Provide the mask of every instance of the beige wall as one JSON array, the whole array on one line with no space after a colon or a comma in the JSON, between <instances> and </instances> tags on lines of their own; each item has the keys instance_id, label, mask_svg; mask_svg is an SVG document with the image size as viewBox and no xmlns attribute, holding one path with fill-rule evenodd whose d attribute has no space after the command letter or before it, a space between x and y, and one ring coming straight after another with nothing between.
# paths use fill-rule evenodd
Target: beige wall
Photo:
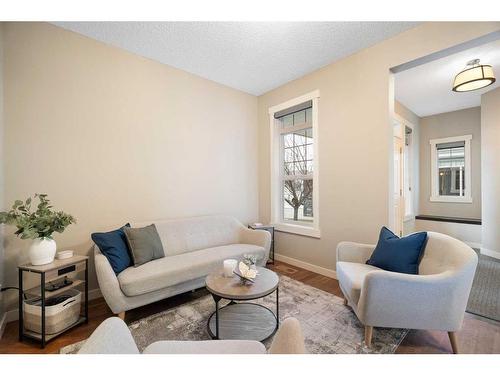
<instances>
[{"instance_id":1,"label":"beige wall","mask_svg":"<svg viewBox=\"0 0 500 375\"><path fill-rule=\"evenodd\" d=\"M243 221L269 220L269 134L267 108L315 89L320 89L319 120L320 132L320 212L322 236L320 240L281 233L277 233L277 252L334 270L336 244L341 240L375 242L381 224L388 224L391 169L391 114L393 110L392 84L388 68L500 29L500 23L433 23L425 24L319 70L257 98L46 24L26 23L5 25L5 197L7 203L38 191L49 193L56 207L76 215L78 223L56 238L60 247L74 249L79 253L88 253L91 245L89 236L92 231L113 228L128 221L217 213L231 214ZM14 238L10 228L6 250L6 278L9 283L16 283L15 265L25 260L27 243ZM362 155L347 162L345 155ZM92 276L91 289L97 286Z\"/></svg>"},{"instance_id":2,"label":"beige wall","mask_svg":"<svg viewBox=\"0 0 500 375\"><path fill-rule=\"evenodd\" d=\"M3 136L4 130L4 116L3 105L4 101L3 94L3 84L4 80L3 69L3 55L4 46L3 39L3 25L0 21L0 210L4 210L4 179L3 164L4 156L3 152L4 144ZM4 249L3 226L0 226L0 285L4 286ZM4 310L3 301L3 293L0 293L0 325L2 320Z\"/></svg>"},{"instance_id":3,"label":"beige wall","mask_svg":"<svg viewBox=\"0 0 500 375\"><path fill-rule=\"evenodd\" d=\"M481 96L481 130L482 134L481 149L482 181L482 243L481 252L485 252L488 255L500 258L500 231L499 227L500 219L500 201L499 197L500 187L500 149L499 145L500 135L500 87Z\"/></svg>"},{"instance_id":4,"label":"beige wall","mask_svg":"<svg viewBox=\"0 0 500 375\"><path fill-rule=\"evenodd\" d=\"M74 215L79 222L61 235L55 235L59 248L75 249L79 254L88 254L91 247L90 234L94 231L112 229L131 221L222 213L232 215L244 222L254 222L258 216L257 168L256 161L257 139L257 98L238 91L44 23L10 23L5 25L5 151L6 203L38 192L47 192L56 207ZM6 281L10 284L17 284L16 265L25 260L28 242L15 239L10 228L6 250ZM93 273L90 289L97 287Z\"/></svg>"},{"instance_id":5,"label":"beige wall","mask_svg":"<svg viewBox=\"0 0 500 375\"><path fill-rule=\"evenodd\" d=\"M424 117L420 120L420 214L425 215L434 215L467 218L481 218L481 111L480 107L477 107ZM471 155L472 203L431 202L429 199L431 194L431 150L429 141L433 139L465 135L472 134L471 149Z\"/></svg>"},{"instance_id":6,"label":"beige wall","mask_svg":"<svg viewBox=\"0 0 500 375\"><path fill-rule=\"evenodd\" d=\"M389 222L389 198L393 193L389 182L392 177L391 141L392 133L391 116L394 104L392 79L388 69L392 67L500 29L500 23L427 23L399 35L291 82L259 97L259 209L261 221L266 222L270 220L270 157L268 108L316 89L320 89L319 110L319 194L321 239L317 239L279 232L276 237L276 253L329 269L335 269L335 249L338 242L344 240L375 243L381 226Z\"/></svg>"}]
</instances>

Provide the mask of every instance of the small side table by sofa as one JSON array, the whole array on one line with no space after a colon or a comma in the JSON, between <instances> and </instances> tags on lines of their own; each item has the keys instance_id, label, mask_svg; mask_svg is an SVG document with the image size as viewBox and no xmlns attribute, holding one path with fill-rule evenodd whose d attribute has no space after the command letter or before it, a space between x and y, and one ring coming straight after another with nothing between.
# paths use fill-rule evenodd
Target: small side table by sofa
<instances>
[{"instance_id":1,"label":"small side table by sofa","mask_svg":"<svg viewBox=\"0 0 500 375\"><path fill-rule=\"evenodd\" d=\"M263 341L274 335L279 326L279 276L271 270L263 267L257 267L259 273L254 282L244 286L237 277L225 277L221 269L208 275L206 279L206 287L213 297L215 304L215 310L209 318L207 324L207 328L209 335L212 339L247 340ZM249 302L269 295L276 292L276 313L267 307L255 302ZM224 306L220 306L221 298L231 301Z\"/></svg>"},{"instance_id":2,"label":"small side table by sofa","mask_svg":"<svg viewBox=\"0 0 500 375\"><path fill-rule=\"evenodd\" d=\"M264 230L268 231L271 235L271 241L269 259L267 263L270 264L274 264L274 227L269 225L256 225L252 224L247 226L249 229L258 230Z\"/></svg>"},{"instance_id":3,"label":"small side table by sofa","mask_svg":"<svg viewBox=\"0 0 500 375\"><path fill-rule=\"evenodd\" d=\"M55 260L51 263L45 265L35 266L28 264L18 266L19 286L19 339L21 342L23 338L30 338L40 342L42 348L45 347L46 342L56 337L70 329L83 323L88 323L88 256L82 256L76 255L70 258L61 260ZM84 311L80 315L77 321L59 332L52 334L47 334L45 317L46 313L46 302L48 298L57 296L71 289L79 288L83 286L84 292ZM41 332L39 333L25 329L23 310L25 297L23 296L40 298L41 306ZM39 275L40 279L40 285L26 290L23 287L24 273L33 273ZM51 291L46 288L47 284L58 280L67 277L73 282L70 285L64 286L59 289ZM84 280L77 278L78 274L84 272Z\"/></svg>"}]
</instances>

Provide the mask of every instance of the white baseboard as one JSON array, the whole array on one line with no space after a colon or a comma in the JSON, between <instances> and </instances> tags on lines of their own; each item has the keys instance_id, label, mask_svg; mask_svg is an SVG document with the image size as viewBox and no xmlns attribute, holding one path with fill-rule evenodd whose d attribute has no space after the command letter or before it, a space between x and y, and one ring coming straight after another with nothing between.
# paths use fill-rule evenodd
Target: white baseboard
<instances>
[{"instance_id":1,"label":"white baseboard","mask_svg":"<svg viewBox=\"0 0 500 375\"><path fill-rule=\"evenodd\" d=\"M464 243L465 243L469 246L475 249L481 249L481 243L465 241Z\"/></svg>"},{"instance_id":2,"label":"white baseboard","mask_svg":"<svg viewBox=\"0 0 500 375\"><path fill-rule=\"evenodd\" d=\"M283 255L279 254L275 254L275 259L279 261L311 271L331 278L337 279L336 271L329 269L316 265L309 263L293 258Z\"/></svg>"},{"instance_id":3,"label":"white baseboard","mask_svg":"<svg viewBox=\"0 0 500 375\"><path fill-rule=\"evenodd\" d=\"M1 340L6 324L18 320L19 313L19 309L15 309L7 311L6 311L0 321L0 338ZM89 290L88 294L89 296L89 301L102 297L102 295L100 291L100 289L92 289L94 290Z\"/></svg>"},{"instance_id":4,"label":"white baseboard","mask_svg":"<svg viewBox=\"0 0 500 375\"><path fill-rule=\"evenodd\" d=\"M500 259L500 252L495 251L493 250L487 249L483 247L480 247L480 253L484 255L498 259Z\"/></svg>"}]
</instances>

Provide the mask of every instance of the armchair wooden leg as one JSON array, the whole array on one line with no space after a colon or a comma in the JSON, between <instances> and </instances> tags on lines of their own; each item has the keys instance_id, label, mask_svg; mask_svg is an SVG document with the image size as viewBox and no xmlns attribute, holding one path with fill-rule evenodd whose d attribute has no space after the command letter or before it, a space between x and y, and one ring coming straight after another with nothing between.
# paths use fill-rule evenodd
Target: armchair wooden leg
<instances>
[{"instance_id":1,"label":"armchair wooden leg","mask_svg":"<svg viewBox=\"0 0 500 375\"><path fill-rule=\"evenodd\" d=\"M458 341L456 332L448 332L449 339L451 344L452 350L454 354L458 354L459 350L458 349Z\"/></svg>"},{"instance_id":2,"label":"armchair wooden leg","mask_svg":"<svg viewBox=\"0 0 500 375\"><path fill-rule=\"evenodd\" d=\"M365 326L365 344L367 347L371 347L372 336L373 332L373 327L371 326Z\"/></svg>"},{"instance_id":3,"label":"armchair wooden leg","mask_svg":"<svg viewBox=\"0 0 500 375\"><path fill-rule=\"evenodd\" d=\"M124 321L125 320L125 316L126 312L124 311L121 312L117 314L120 319Z\"/></svg>"}]
</instances>

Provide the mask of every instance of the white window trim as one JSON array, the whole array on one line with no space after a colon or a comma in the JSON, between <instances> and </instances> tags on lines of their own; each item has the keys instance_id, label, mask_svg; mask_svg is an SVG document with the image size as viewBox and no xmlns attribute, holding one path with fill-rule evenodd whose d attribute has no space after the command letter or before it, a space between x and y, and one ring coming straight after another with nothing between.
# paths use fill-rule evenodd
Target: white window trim
<instances>
[{"instance_id":1,"label":"white window trim","mask_svg":"<svg viewBox=\"0 0 500 375\"><path fill-rule=\"evenodd\" d=\"M472 203L471 186L471 145L472 135L463 135L465 136L450 137L430 140L431 152L431 192L430 201L433 202L466 203ZM436 144L446 143L459 142L464 140L465 144L465 184L464 195L463 197L451 196L443 196L439 195L438 177L437 151Z\"/></svg>"},{"instance_id":2,"label":"white window trim","mask_svg":"<svg viewBox=\"0 0 500 375\"><path fill-rule=\"evenodd\" d=\"M318 103L320 95L319 90L314 91L269 108L270 130L271 190L271 223L277 231L286 232L311 237L320 238L319 219L319 163L318 130ZM312 225L303 225L292 223L282 221L281 194L281 178L275 177L281 175L281 166L282 162L280 148L280 130L274 118L275 113L308 101L312 100L312 119L313 141L313 208L314 216Z\"/></svg>"}]
</instances>

